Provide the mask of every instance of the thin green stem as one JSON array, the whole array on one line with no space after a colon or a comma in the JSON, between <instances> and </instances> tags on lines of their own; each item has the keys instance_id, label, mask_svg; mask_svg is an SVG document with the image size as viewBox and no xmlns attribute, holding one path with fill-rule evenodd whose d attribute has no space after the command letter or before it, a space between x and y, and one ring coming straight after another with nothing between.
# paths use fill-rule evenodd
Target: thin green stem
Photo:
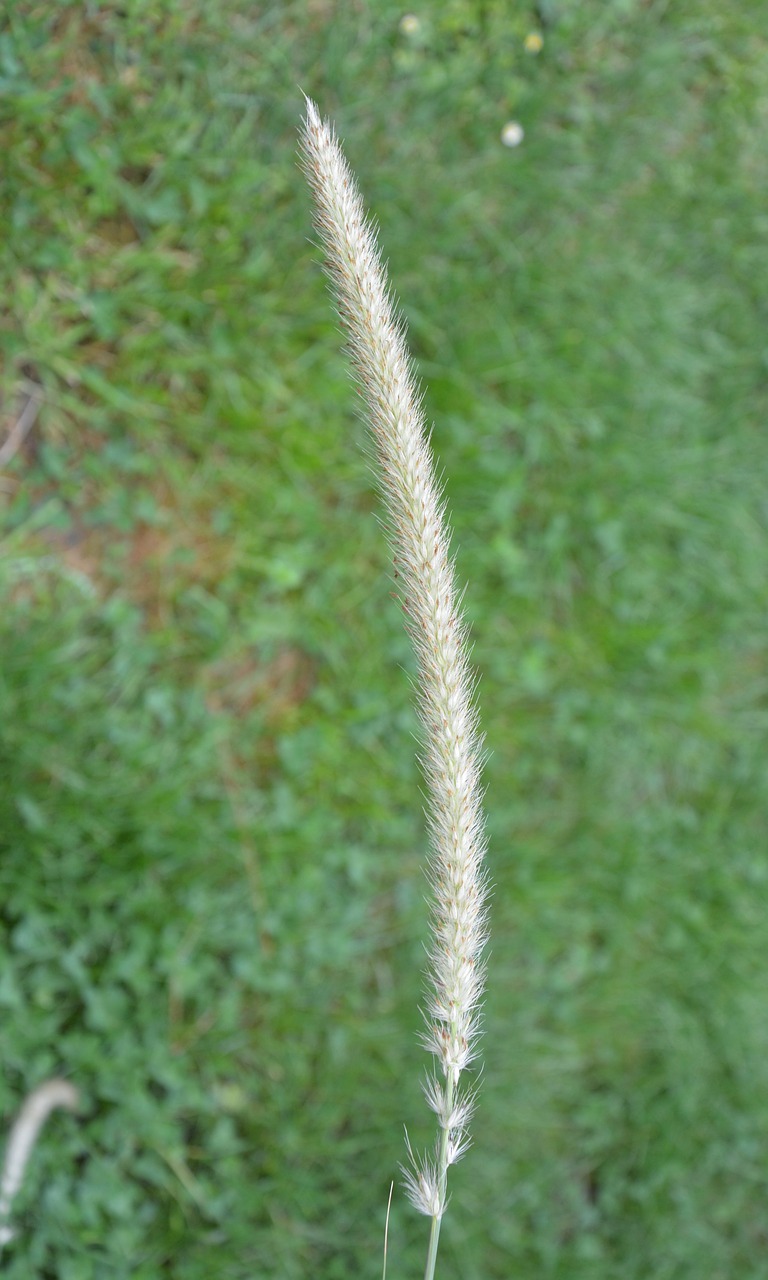
<instances>
[{"instance_id":1,"label":"thin green stem","mask_svg":"<svg viewBox=\"0 0 768 1280\"><path fill-rule=\"evenodd\" d=\"M424 1280L434 1280L442 1216L446 1201L447 1188L449 1131L448 1127L443 1127L438 1154L438 1164L437 1171L441 1212L432 1217L428 1252ZM455 1086L452 1077L448 1080L446 1088L446 1112L449 1116L452 1108Z\"/></svg>"},{"instance_id":2,"label":"thin green stem","mask_svg":"<svg viewBox=\"0 0 768 1280\"><path fill-rule=\"evenodd\" d=\"M440 1233L441 1219L441 1215L437 1215L432 1218L428 1253L424 1280L434 1280L439 1238Z\"/></svg>"}]
</instances>

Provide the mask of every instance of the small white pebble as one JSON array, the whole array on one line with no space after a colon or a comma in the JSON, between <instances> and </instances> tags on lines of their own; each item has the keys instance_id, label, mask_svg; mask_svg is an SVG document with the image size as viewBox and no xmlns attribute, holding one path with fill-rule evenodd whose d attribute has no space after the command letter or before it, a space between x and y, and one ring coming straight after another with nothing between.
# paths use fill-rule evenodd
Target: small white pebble
<instances>
[{"instance_id":1,"label":"small white pebble","mask_svg":"<svg viewBox=\"0 0 768 1280\"><path fill-rule=\"evenodd\" d=\"M512 148L519 146L524 138L524 130L520 123L516 121L509 121L504 126L501 132L501 140L504 146Z\"/></svg>"}]
</instances>

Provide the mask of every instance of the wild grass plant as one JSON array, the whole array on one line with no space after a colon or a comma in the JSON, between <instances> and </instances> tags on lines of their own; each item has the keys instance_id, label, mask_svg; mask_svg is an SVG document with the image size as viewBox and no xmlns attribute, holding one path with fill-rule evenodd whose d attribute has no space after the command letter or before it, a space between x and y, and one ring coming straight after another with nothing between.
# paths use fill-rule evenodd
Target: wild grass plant
<instances>
[{"instance_id":1,"label":"wild grass plant","mask_svg":"<svg viewBox=\"0 0 768 1280\"><path fill-rule=\"evenodd\" d=\"M402 27L403 7L204 0L15 2L0 13L3 173L2 448L24 408L27 382L42 390L36 424L2 472L0 728L0 1108L4 1134L29 1086L64 1072L79 1085L82 1113L52 1115L17 1199L3 1280L306 1280L376 1274L384 1208L407 1125L415 1150L430 1147L434 1123L418 1092L423 1056L413 1034L427 928L409 676L417 673L397 607L386 608L388 566L338 342L308 236L308 200L295 163L295 84L302 84L340 122L370 207L380 215L461 543L482 686L493 881L493 979L486 994L482 1102L471 1124L476 1151L450 1170L453 1199L439 1239L441 1280L764 1279L768 1091L765 1011L766 607L763 110L768 61L758 6L613 0L529 7L451 0ZM394 1197L388 1238L400 1275L422 1274L426 1222ZM501 131L516 120L525 136L511 149Z\"/></svg>"},{"instance_id":2,"label":"wild grass plant","mask_svg":"<svg viewBox=\"0 0 768 1280\"><path fill-rule=\"evenodd\" d=\"M433 911L425 1043L438 1065L426 1083L425 1095L440 1129L434 1157L416 1158L408 1144L411 1167L406 1170L406 1184L413 1206L432 1221L424 1280L434 1280L441 1221L447 1204L448 1169L465 1154L474 1099L462 1077L475 1057L484 979L483 949L486 938L486 875L483 863L486 848L480 778L480 744L469 669L467 632L459 608L443 500L435 478L421 396L406 345L404 326L395 309L372 227L367 219L355 179L329 123L321 120L316 105L309 100L301 137L305 171L315 199L316 221L372 433L406 624L418 659L417 695L424 735L424 764L429 796L427 813L432 849L430 869Z\"/></svg>"}]
</instances>

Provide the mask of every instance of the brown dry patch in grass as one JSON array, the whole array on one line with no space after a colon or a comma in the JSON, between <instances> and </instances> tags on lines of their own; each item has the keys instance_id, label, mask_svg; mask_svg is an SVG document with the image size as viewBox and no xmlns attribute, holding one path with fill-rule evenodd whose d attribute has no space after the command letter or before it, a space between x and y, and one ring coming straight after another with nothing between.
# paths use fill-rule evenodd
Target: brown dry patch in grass
<instances>
[{"instance_id":1,"label":"brown dry patch in grass","mask_svg":"<svg viewBox=\"0 0 768 1280\"><path fill-rule=\"evenodd\" d=\"M236 542L212 529L210 506L179 495L178 487L159 475L150 483L143 475L139 481L143 498L151 497L157 515L152 523L139 520L128 530L91 522L89 515L99 498L84 479L75 508L62 503L54 484L37 484L33 504L44 512L46 502L59 518L63 504L68 513L66 525L52 521L28 535L28 545L32 551L54 559L72 573L85 577L103 598L117 592L140 606L149 628L175 628L178 602L187 590L195 586L216 595L220 584L236 569ZM210 709L243 718L257 712L268 734L284 724L309 696L315 684L315 661L299 646L287 645L268 657L252 648L236 648L199 672ZM80 426L80 452L98 451L103 438ZM26 482L16 474L8 478L13 489ZM26 463L34 461L34 441L24 443L32 452Z\"/></svg>"},{"instance_id":2,"label":"brown dry patch in grass","mask_svg":"<svg viewBox=\"0 0 768 1280\"><path fill-rule=\"evenodd\" d=\"M230 542L211 531L207 513L185 511L183 519L166 504L162 524L137 523L130 531L122 532L110 527L90 527L75 515L67 529L50 528L36 533L34 541L68 568L87 577L103 596L117 590L140 606L150 627L171 624L176 600L185 590L195 585L211 590L232 568L233 554Z\"/></svg>"},{"instance_id":3,"label":"brown dry patch in grass","mask_svg":"<svg viewBox=\"0 0 768 1280\"><path fill-rule=\"evenodd\" d=\"M98 24L76 9L67 8L58 15L52 27L51 36L59 51L55 83L69 82L70 86L68 97L71 102L82 104L88 101L88 84L101 83L103 69L92 48L92 41L98 33Z\"/></svg>"},{"instance_id":4,"label":"brown dry patch in grass","mask_svg":"<svg viewBox=\"0 0 768 1280\"><path fill-rule=\"evenodd\" d=\"M259 709L267 725L273 726L282 721L309 696L315 681L315 665L311 657L297 646L286 646L266 660L254 652L246 652L213 664L207 671L206 682L209 687L208 702L214 710L226 710L241 717Z\"/></svg>"},{"instance_id":5,"label":"brown dry patch in grass","mask_svg":"<svg viewBox=\"0 0 768 1280\"><path fill-rule=\"evenodd\" d=\"M275 763L275 740L277 733L309 697L315 682L315 664L310 656L296 645L286 645L269 659L250 649L210 665L204 675L207 702L212 711L232 715L240 719L258 711L261 721L256 732L245 736L250 739L248 747L242 739L237 746L232 738L219 742L220 777L228 798L234 827L237 832L240 854L256 919L263 917L265 902L258 845L254 838L255 827L253 814L245 799L251 793L253 776L269 774ZM276 940L265 927L258 934L264 955L272 955Z\"/></svg>"},{"instance_id":6,"label":"brown dry patch in grass","mask_svg":"<svg viewBox=\"0 0 768 1280\"><path fill-rule=\"evenodd\" d=\"M76 478L76 497L69 502L61 493L57 484L34 471L39 443L39 422L35 424L16 450L11 469L0 476L1 492L11 499L23 490L34 513L30 518L31 531L26 538L22 530L14 535L17 547L21 537L32 552L51 557L69 570L88 579L102 598L119 591L141 607L149 626L168 625L180 595L195 584L214 593L219 583L232 571L236 552L232 541L212 529L210 506L180 495L164 475L136 477L137 497L150 504L155 513L151 522L137 518L128 529L92 518L103 498L96 478L78 474L78 459L70 459L70 467ZM102 436L78 425L78 457L98 453L104 442ZM23 400L13 404L14 416L8 413L2 440L8 441ZM50 519L46 522L46 508L50 508Z\"/></svg>"}]
</instances>

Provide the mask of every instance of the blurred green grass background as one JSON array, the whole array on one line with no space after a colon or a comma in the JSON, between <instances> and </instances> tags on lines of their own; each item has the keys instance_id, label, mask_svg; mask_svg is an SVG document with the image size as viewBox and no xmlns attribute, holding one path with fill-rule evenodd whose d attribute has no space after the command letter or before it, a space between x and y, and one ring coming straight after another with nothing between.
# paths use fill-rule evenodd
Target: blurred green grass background
<instances>
[{"instance_id":1,"label":"blurred green grass background","mask_svg":"<svg viewBox=\"0 0 768 1280\"><path fill-rule=\"evenodd\" d=\"M768 856L766 852L768 493L765 212L768 46L757 0L726 7L714 0L448 1L407 11L389 2L259 4L242 0L10 0L0 21L3 441L31 395L39 401L37 423L2 472L0 1113L7 1124L26 1090L52 1073L67 1073L83 1092L82 1118L54 1117L32 1162L5 1271L10 1280L182 1280L378 1276L387 1195L408 1131L416 1144L431 1140L417 1036L426 920L421 802L408 674L414 670L394 602L364 440L310 230L310 207L295 156L301 85L335 121L376 218L434 420L481 679L494 890L482 1095L471 1153L456 1171L441 1250L442 1279L763 1280L768 1273ZM426 1229L395 1194L390 1235L390 1275L421 1275ZM509 119L526 131L515 150L500 143Z\"/></svg>"}]
</instances>

